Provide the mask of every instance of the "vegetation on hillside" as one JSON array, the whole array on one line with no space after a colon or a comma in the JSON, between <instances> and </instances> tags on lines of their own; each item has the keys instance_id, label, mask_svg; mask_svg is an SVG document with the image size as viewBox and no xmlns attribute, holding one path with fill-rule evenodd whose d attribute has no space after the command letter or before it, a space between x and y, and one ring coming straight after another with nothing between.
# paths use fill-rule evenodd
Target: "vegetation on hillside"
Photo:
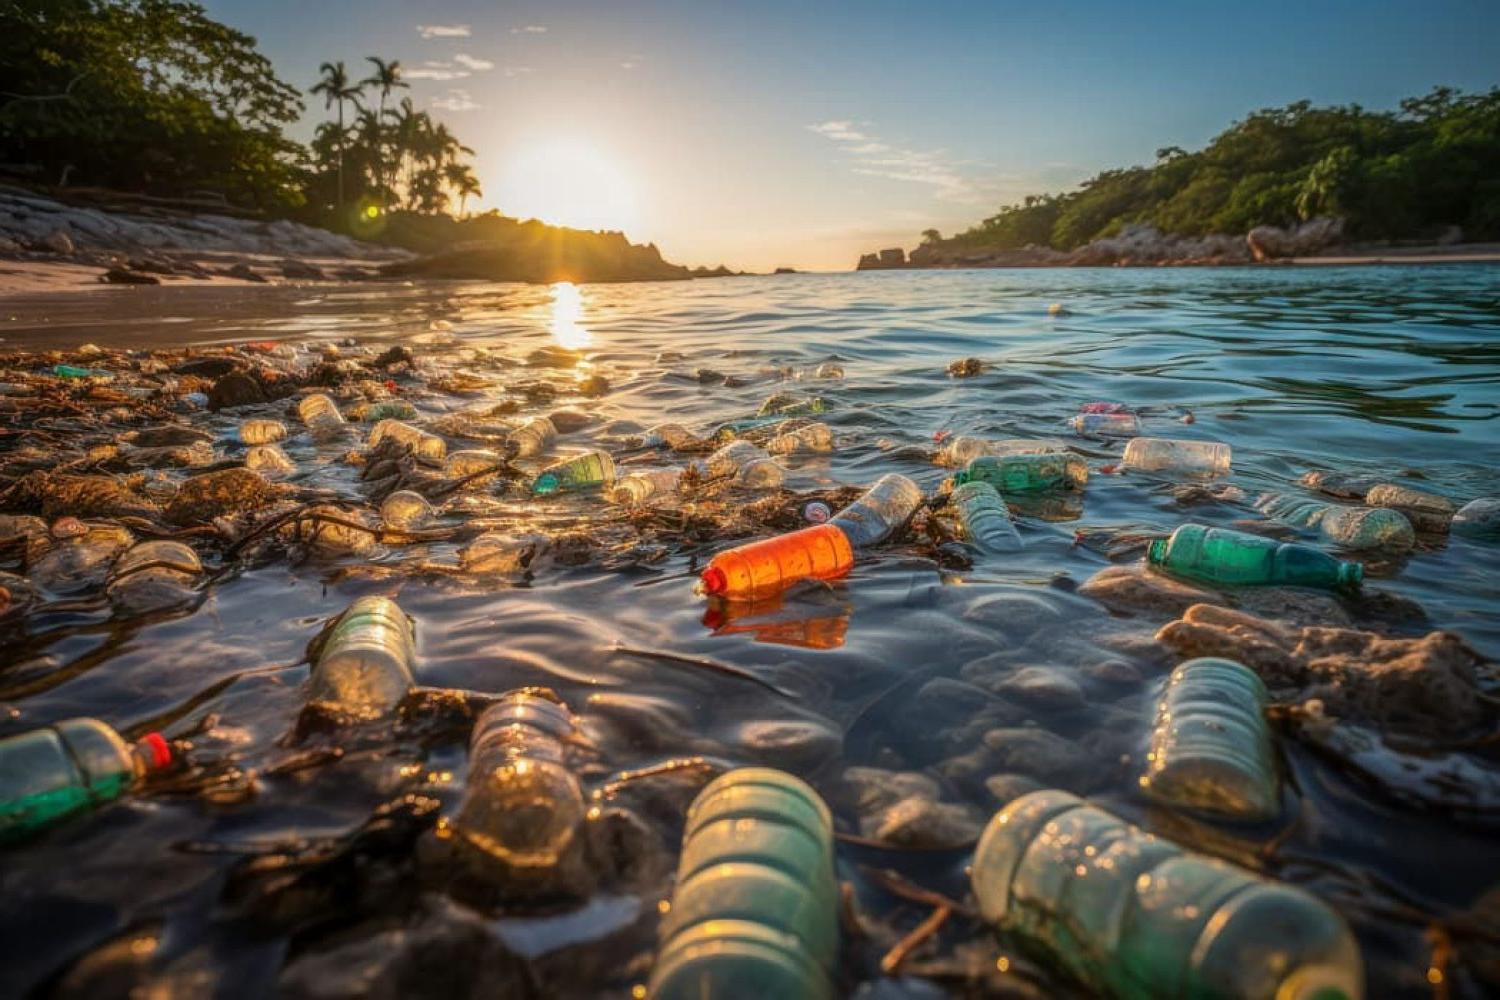
<instances>
[{"instance_id":1,"label":"vegetation on hillside","mask_svg":"<svg viewBox=\"0 0 1500 1000\"><path fill-rule=\"evenodd\" d=\"M1242 234L1259 225L1289 226L1321 215L1342 217L1349 235L1359 239L1431 238L1456 224L1468 240L1500 239L1500 88L1474 96L1439 87L1424 97L1405 100L1395 112L1368 111L1357 106L1314 107L1307 101L1256 112L1229 127L1198 153L1171 146L1158 151L1154 166L1106 170L1067 193L1029 196L946 241L934 229L922 234L927 245L1006 250L1035 245L1069 251L1135 223L1151 224L1162 232L1195 237L1211 233Z\"/></svg>"}]
</instances>

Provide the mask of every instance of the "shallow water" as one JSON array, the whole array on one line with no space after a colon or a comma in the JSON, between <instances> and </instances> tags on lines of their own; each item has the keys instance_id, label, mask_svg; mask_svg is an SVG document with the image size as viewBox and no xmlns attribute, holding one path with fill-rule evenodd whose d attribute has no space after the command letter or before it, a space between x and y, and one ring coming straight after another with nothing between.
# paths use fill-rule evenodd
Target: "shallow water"
<instances>
[{"instance_id":1,"label":"shallow water","mask_svg":"<svg viewBox=\"0 0 1500 1000\"><path fill-rule=\"evenodd\" d=\"M833 589L789 597L771 612L710 627L688 570L713 550L675 553L652 573L544 566L523 586L404 574L407 560L453 561L451 545L377 554L390 575L348 574L352 559L270 564L222 581L192 613L113 622L102 604L38 612L0 655L1 734L76 715L96 715L131 731L160 724L171 737L213 712L220 721L198 744L258 774L252 798L217 806L162 795L113 807L0 856L0 986L7 995L49 983L102 943L136 931L154 978L184 992L262 995L285 967L401 919L374 907L353 931L328 921L293 933L250 930L225 911L222 882L243 852L280 841L344 834L405 790L455 803L465 775L463 743L393 743L325 765L271 775L302 702L304 648L321 623L362 593L392 593L418 623L420 684L496 692L534 683L553 687L583 719L602 750L597 777L699 752L722 764L768 762L800 773L835 799L844 767L936 769L967 746L939 735L966 718L922 719L910 706L921 686L988 656L993 673L1043 666L1077 682L1081 700L1023 707L1024 718L1071 741L1081 756L1072 786L1135 820L1230 856L1265 832L1219 836L1148 809L1134 787L1155 695L1169 662L1133 663L1140 679L1102 680L1121 636L1149 636L1166 618L1118 618L1070 591L1109 562L1073 540L1076 530L1168 531L1188 518L1222 524L1252 515L1247 505L1177 506L1152 480L1094 474L1077 520L1020 519L1025 551L946 571L911 547L876 552ZM1308 468L1369 472L1458 500L1500 495L1500 267L905 272L554 288L471 284L314 289L145 289L4 300L3 347L403 338L437 367L467 367L465 348L488 347L509 359L475 368L498 400L512 383L605 375L613 388L598 401L559 397L560 404L643 426L670 419L698 429L751 414L777 388L828 398L838 452L789 460L791 489L865 483L897 470L932 491L948 472L926 459L939 432L999 437L1068 436L1063 421L1089 400L1119 401L1144 411L1144 434L1222 440L1234 448L1233 482L1248 493L1291 488ZM1373 916L1393 910L1450 916L1500 882L1494 830L1411 811L1299 747L1285 748L1304 803L1268 869L1333 898L1361 936L1374 995L1426 995L1429 954L1420 920ZM1500 550L1456 537L1374 574L1368 583L1420 603L1433 627L1455 631L1492 660L1500 654ZM895 868L931 887L960 895L965 852L892 852L852 847L841 861ZM627 992L649 970L650 919L618 932L627 960L585 981L547 980L560 993ZM556 527L588 518L604 500L573 497L499 506L498 512ZM351 472L297 437L286 448L312 481L359 498ZM924 913L862 885L864 905L907 929ZM579 930L539 928L517 913L508 933L546 951ZM786 381L776 372L833 359L845 366L843 380ZM434 393L413 397L425 419L483 401ZM552 345L583 352L575 366L521 366L531 352ZM561 439L561 450L615 442L596 424ZM1118 458L1120 445L1074 439L1095 468ZM991 363L984 375L953 380L944 365L966 355ZM944 798L994 810L986 791L949 784ZM984 937L972 926L952 925L942 947ZM702 367L746 380L739 388L699 381ZM691 659L731 666L768 684L692 665ZM1457 996L1482 989L1467 971L1452 982ZM624 919L601 902L600 926ZM339 970L357 981L358 959Z\"/></svg>"}]
</instances>

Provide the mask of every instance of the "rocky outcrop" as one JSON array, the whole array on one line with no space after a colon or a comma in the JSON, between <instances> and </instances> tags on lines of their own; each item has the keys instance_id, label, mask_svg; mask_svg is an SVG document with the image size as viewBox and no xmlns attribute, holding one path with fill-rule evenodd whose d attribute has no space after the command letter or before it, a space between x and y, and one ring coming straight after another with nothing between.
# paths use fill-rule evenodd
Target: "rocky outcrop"
<instances>
[{"instance_id":1,"label":"rocky outcrop","mask_svg":"<svg viewBox=\"0 0 1500 1000\"><path fill-rule=\"evenodd\" d=\"M440 253L384 266L380 271L384 276L406 278L414 277L550 283L558 281L601 282L690 279L693 275L687 268L665 262L654 244L638 245L629 243L622 233L551 230L556 234L535 238L531 232L518 232L513 239L471 242Z\"/></svg>"},{"instance_id":2,"label":"rocky outcrop","mask_svg":"<svg viewBox=\"0 0 1500 1000\"><path fill-rule=\"evenodd\" d=\"M909 267L905 252L901 247L883 249L877 253L867 254L861 256L857 270L898 269Z\"/></svg>"},{"instance_id":3,"label":"rocky outcrop","mask_svg":"<svg viewBox=\"0 0 1500 1000\"><path fill-rule=\"evenodd\" d=\"M1317 254L1341 243L1343 234L1343 220L1335 218L1316 218L1288 230L1273 226L1261 226L1253 228L1246 236L1245 243L1254 260L1259 262Z\"/></svg>"}]
</instances>

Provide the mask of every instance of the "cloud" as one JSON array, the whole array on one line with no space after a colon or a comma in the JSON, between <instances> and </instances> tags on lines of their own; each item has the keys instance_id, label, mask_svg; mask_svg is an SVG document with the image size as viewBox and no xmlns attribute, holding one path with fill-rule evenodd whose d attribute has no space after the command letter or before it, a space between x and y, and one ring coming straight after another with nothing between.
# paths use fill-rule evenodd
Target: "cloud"
<instances>
[{"instance_id":1,"label":"cloud","mask_svg":"<svg viewBox=\"0 0 1500 1000\"><path fill-rule=\"evenodd\" d=\"M456 25L416 25L416 29L423 39L444 38L463 38L470 37L471 33L470 26L466 24Z\"/></svg>"},{"instance_id":2,"label":"cloud","mask_svg":"<svg viewBox=\"0 0 1500 1000\"><path fill-rule=\"evenodd\" d=\"M860 129L868 126L848 120L831 120L806 126L810 130L834 142L850 159L852 171L857 174L932 187L938 198L962 202L989 203L995 196L993 182L973 176L974 162L953 158L944 149L920 150L884 141Z\"/></svg>"},{"instance_id":3,"label":"cloud","mask_svg":"<svg viewBox=\"0 0 1500 1000\"><path fill-rule=\"evenodd\" d=\"M853 121L843 120L834 120L807 126L809 130L815 132L835 141L848 142L864 142L868 137L855 129Z\"/></svg>"},{"instance_id":4,"label":"cloud","mask_svg":"<svg viewBox=\"0 0 1500 1000\"><path fill-rule=\"evenodd\" d=\"M495 64L491 61L465 54L460 53L453 56L453 61L460 66L473 71L485 71L493 69Z\"/></svg>"},{"instance_id":5,"label":"cloud","mask_svg":"<svg viewBox=\"0 0 1500 1000\"><path fill-rule=\"evenodd\" d=\"M637 54L631 54L623 57L619 64L620 68L628 71L636 69L640 67L644 61L644 57Z\"/></svg>"},{"instance_id":6,"label":"cloud","mask_svg":"<svg viewBox=\"0 0 1500 1000\"><path fill-rule=\"evenodd\" d=\"M548 30L546 26L538 25L525 25L527 26L513 27L509 30L511 34L544 34Z\"/></svg>"},{"instance_id":7,"label":"cloud","mask_svg":"<svg viewBox=\"0 0 1500 1000\"><path fill-rule=\"evenodd\" d=\"M464 78L470 75L469 71L455 68L453 63L440 61L427 61L417 67L403 70L403 78L417 80L449 81Z\"/></svg>"},{"instance_id":8,"label":"cloud","mask_svg":"<svg viewBox=\"0 0 1500 1000\"><path fill-rule=\"evenodd\" d=\"M435 98L431 100L431 106L437 109L458 112L471 111L480 109L481 105L474 101L468 90L458 89L449 89L447 97Z\"/></svg>"},{"instance_id":9,"label":"cloud","mask_svg":"<svg viewBox=\"0 0 1500 1000\"><path fill-rule=\"evenodd\" d=\"M501 71L506 78L511 78L532 73L533 69L528 66L508 66Z\"/></svg>"}]
</instances>

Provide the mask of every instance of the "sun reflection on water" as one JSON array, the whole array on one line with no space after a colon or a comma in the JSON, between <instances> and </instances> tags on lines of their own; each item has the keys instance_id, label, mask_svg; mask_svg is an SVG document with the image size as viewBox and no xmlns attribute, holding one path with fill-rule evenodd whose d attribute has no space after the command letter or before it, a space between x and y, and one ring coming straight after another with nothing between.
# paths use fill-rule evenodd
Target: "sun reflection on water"
<instances>
[{"instance_id":1,"label":"sun reflection on water","mask_svg":"<svg viewBox=\"0 0 1500 1000\"><path fill-rule=\"evenodd\" d=\"M572 282L562 281L551 286L553 294L551 328L554 338L559 346L569 350L580 350L592 344L592 334L581 322L583 310L583 298L581 290Z\"/></svg>"}]
</instances>

